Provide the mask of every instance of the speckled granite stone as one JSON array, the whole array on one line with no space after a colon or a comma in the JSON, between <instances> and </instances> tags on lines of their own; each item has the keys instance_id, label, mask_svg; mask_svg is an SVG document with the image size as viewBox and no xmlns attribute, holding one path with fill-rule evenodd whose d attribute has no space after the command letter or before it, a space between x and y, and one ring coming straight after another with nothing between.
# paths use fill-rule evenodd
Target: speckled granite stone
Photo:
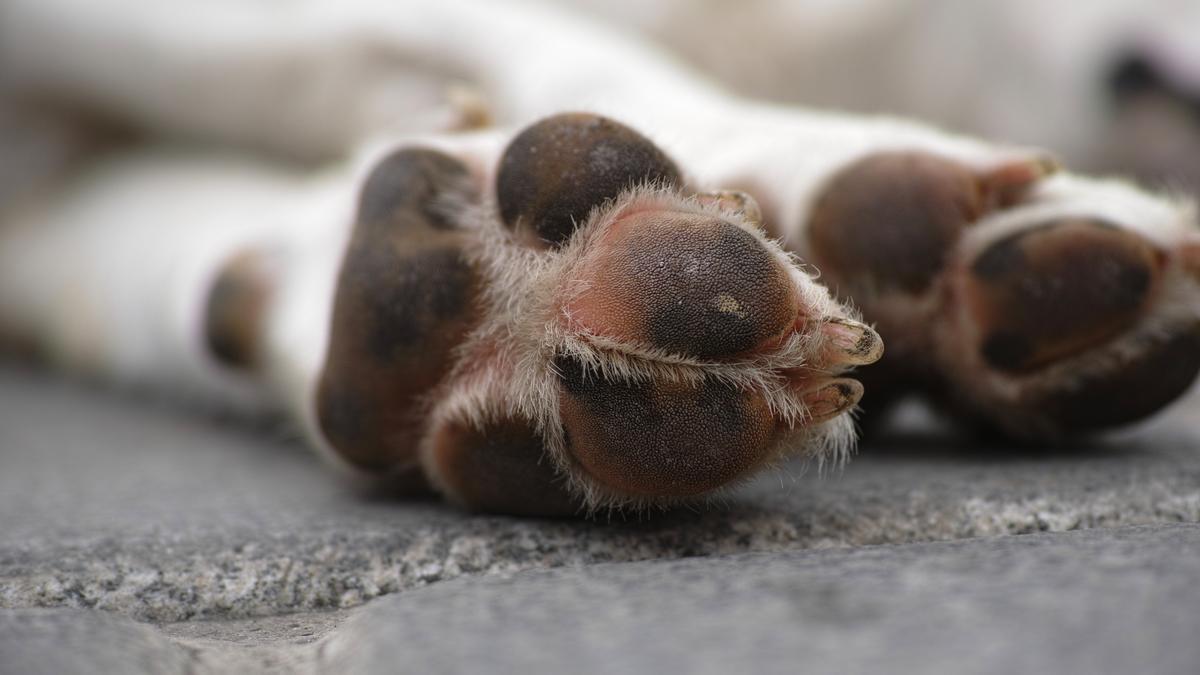
<instances>
[{"instance_id":1,"label":"speckled granite stone","mask_svg":"<svg viewBox=\"0 0 1200 675\"><path fill-rule=\"evenodd\" d=\"M207 417L11 371L0 372L0 608L69 607L104 609L151 621L247 617L354 607L372 598L458 577L587 564L927 541L1151 523L1200 521L1200 439L1190 421L1197 407L1194 400L1128 440L1074 449L964 449L960 441L911 437L868 445L844 472L828 477L766 475L711 509L651 515L642 521L545 521L469 515L434 501L406 501L339 476L278 432L217 424Z\"/></svg>"},{"instance_id":2,"label":"speckled granite stone","mask_svg":"<svg viewBox=\"0 0 1200 675\"><path fill-rule=\"evenodd\" d=\"M0 672L65 675L101 672L144 673L499 673L730 673L1047 673L1093 675L1136 673L1194 675L1200 667L1200 525L1158 525L817 551L806 550L568 567L461 578L378 599L352 610L239 620L191 621L156 628L96 610L0 610Z\"/></svg>"}]
</instances>

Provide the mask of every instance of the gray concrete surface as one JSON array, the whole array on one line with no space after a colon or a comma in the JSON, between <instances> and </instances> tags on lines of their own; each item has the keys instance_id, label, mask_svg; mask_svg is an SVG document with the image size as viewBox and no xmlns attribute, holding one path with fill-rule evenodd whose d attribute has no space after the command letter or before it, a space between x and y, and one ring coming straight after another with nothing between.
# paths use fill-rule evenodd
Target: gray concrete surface
<instances>
[{"instance_id":1,"label":"gray concrete surface","mask_svg":"<svg viewBox=\"0 0 1200 675\"><path fill-rule=\"evenodd\" d=\"M382 598L349 612L240 621L187 622L156 629L95 610L0 610L0 671L67 674L105 672L468 673L834 672L843 673L1173 673L1193 675L1200 667L1200 525L1160 525L919 544L602 564L458 579Z\"/></svg>"},{"instance_id":2,"label":"gray concrete surface","mask_svg":"<svg viewBox=\"0 0 1200 675\"><path fill-rule=\"evenodd\" d=\"M211 417L11 370L0 371L0 656L0 672L96 672L350 671L461 672L481 663L500 672L564 667L578 652L593 671L656 671L677 662L692 670L718 672L746 663L764 672L792 663L866 671L892 662L892 672L992 672L1046 667L1060 672L1120 672L1128 665L1141 672L1199 672L1194 646L1176 635L1196 631L1200 508L1200 400L1192 399L1139 431L1077 448L967 447L962 439L913 433L868 444L843 472L823 477L798 470L762 477L711 508L589 523L469 515L431 500L399 498L382 487L339 477L278 430L215 423Z\"/></svg>"},{"instance_id":3,"label":"gray concrete surface","mask_svg":"<svg viewBox=\"0 0 1200 675\"><path fill-rule=\"evenodd\" d=\"M379 600L365 608L332 634L321 654L332 671L384 673L390 664L411 663L421 670L464 673L483 663L491 673L567 672L822 673L1200 673L1200 527L1179 525L878 547L831 551L806 551L608 565L525 573L507 579L459 580Z\"/></svg>"}]
</instances>

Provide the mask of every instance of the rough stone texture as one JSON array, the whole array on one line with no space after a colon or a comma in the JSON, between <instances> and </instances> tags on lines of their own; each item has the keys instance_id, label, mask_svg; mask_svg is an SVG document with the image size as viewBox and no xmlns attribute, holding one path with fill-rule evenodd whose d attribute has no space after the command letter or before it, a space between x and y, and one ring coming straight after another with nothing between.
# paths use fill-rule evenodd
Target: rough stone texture
<instances>
[{"instance_id":1,"label":"rough stone texture","mask_svg":"<svg viewBox=\"0 0 1200 675\"><path fill-rule=\"evenodd\" d=\"M483 663L491 673L566 672L798 673L1200 673L1200 526L1176 525L830 551L805 551L596 566L522 573L507 579L459 580L375 601L334 632L322 650L323 662L334 671L383 673L405 663L422 672L467 672Z\"/></svg>"},{"instance_id":2,"label":"rough stone texture","mask_svg":"<svg viewBox=\"0 0 1200 675\"><path fill-rule=\"evenodd\" d=\"M376 600L351 612L249 621L199 622L169 626L163 631L91 610L0 610L0 671L30 673L286 672L291 673L486 672L901 673L1197 673L1200 669L1200 525L1162 525L821 551L797 551L571 567L454 580Z\"/></svg>"},{"instance_id":3,"label":"rough stone texture","mask_svg":"<svg viewBox=\"0 0 1200 675\"><path fill-rule=\"evenodd\" d=\"M35 610L0 610L0 672L30 674L39 673L69 675L91 673L143 673L184 674L189 672L193 657L185 648L170 641L153 627L135 623L125 618L101 612L85 610Z\"/></svg>"},{"instance_id":4,"label":"rough stone texture","mask_svg":"<svg viewBox=\"0 0 1200 675\"><path fill-rule=\"evenodd\" d=\"M470 516L434 501L403 501L377 488L340 478L296 444L260 430L213 424L211 419L168 408L149 412L145 401L106 395L10 371L0 374L0 608L67 607L105 609L156 622L203 618L239 618L353 607L371 598L461 576L596 563L883 544L1152 523L1200 521L1200 439L1194 432L1195 399L1130 438L1073 449L965 449L961 442L915 436L872 444L840 475L765 476L710 510L656 514L643 521L577 522Z\"/></svg>"},{"instance_id":5,"label":"rough stone texture","mask_svg":"<svg viewBox=\"0 0 1200 675\"><path fill-rule=\"evenodd\" d=\"M295 614L249 620L197 621L154 627L109 612L74 609L25 609L21 610L0 610L0 672L27 675L43 673L50 675L94 675L98 673L121 673L138 674L185 673L189 675L262 672L294 675L319 672L323 668L320 639L345 618L345 612Z\"/></svg>"}]
</instances>

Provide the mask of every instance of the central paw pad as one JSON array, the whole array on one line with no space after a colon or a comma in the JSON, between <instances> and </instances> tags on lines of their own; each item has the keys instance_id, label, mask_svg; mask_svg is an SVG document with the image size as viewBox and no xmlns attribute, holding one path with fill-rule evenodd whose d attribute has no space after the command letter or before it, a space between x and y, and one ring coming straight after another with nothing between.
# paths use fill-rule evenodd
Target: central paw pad
<instances>
[{"instance_id":1,"label":"central paw pad","mask_svg":"<svg viewBox=\"0 0 1200 675\"><path fill-rule=\"evenodd\" d=\"M985 360L995 368L1014 372L1037 368L1055 360L1102 343L1133 326L1148 307L1159 285L1162 258L1142 239L1102 221L1078 220L1036 226L1012 235L992 245L971 264L968 293L976 323L983 335L981 347Z\"/></svg>"},{"instance_id":2,"label":"central paw pad","mask_svg":"<svg viewBox=\"0 0 1200 675\"><path fill-rule=\"evenodd\" d=\"M703 359L734 357L766 344L778 343L798 318L799 300L792 278L783 263L746 230L710 214L647 210L621 216L583 257L572 281L585 289L569 301L566 311L583 329L619 340L645 344L668 352Z\"/></svg>"}]
</instances>

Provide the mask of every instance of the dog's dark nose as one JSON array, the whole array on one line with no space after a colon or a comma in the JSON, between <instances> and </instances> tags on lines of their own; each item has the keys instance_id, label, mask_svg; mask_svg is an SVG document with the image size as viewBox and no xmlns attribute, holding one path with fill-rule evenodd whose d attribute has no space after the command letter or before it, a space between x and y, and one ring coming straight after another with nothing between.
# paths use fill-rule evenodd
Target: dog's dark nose
<instances>
[{"instance_id":1,"label":"dog's dark nose","mask_svg":"<svg viewBox=\"0 0 1200 675\"><path fill-rule=\"evenodd\" d=\"M1200 80L1187 82L1156 58L1139 49L1131 49L1116 60L1108 71L1107 89L1114 105L1119 109L1139 99L1150 97L1157 97L1190 111L1196 125L1200 127Z\"/></svg>"}]
</instances>

